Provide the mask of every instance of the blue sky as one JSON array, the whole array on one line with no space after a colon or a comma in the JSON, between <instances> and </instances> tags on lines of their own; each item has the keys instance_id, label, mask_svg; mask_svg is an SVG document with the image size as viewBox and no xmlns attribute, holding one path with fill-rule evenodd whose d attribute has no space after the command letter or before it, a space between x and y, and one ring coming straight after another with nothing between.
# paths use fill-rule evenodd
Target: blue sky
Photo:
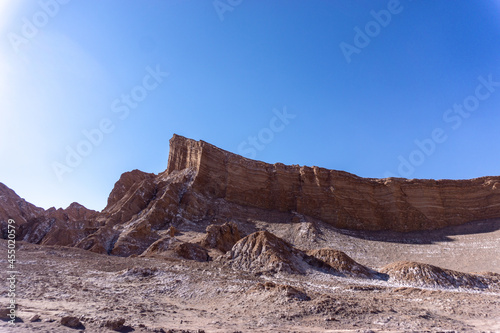
<instances>
[{"instance_id":1,"label":"blue sky","mask_svg":"<svg viewBox=\"0 0 500 333\"><path fill-rule=\"evenodd\" d=\"M135 169L156 173L167 169L168 141L174 133L211 143L229 151L271 163L299 164L343 170L365 177L447 178L458 179L500 174L500 1L290 1L226 1L52 0L30 1L2 0L0 8L0 180L30 202L42 207L67 207L73 200L98 211L105 207L108 195L121 173Z\"/></svg>"}]
</instances>

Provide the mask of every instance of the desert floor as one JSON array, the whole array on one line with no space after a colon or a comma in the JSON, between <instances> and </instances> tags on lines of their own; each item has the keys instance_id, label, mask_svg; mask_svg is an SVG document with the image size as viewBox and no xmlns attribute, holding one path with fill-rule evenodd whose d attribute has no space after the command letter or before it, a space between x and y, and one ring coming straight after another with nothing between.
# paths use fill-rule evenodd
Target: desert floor
<instances>
[{"instance_id":1,"label":"desert floor","mask_svg":"<svg viewBox=\"0 0 500 333\"><path fill-rule=\"evenodd\" d=\"M19 272L16 288L19 320L14 326L5 321L0 321L0 332L111 332L104 324L124 318L123 332L421 332L500 332L500 292L453 289L419 288L391 283L387 281L340 277L314 270L304 275L282 273L272 274L238 271L224 265L218 260L199 262L169 258L134 257L126 258L97 254L75 248L36 245L18 241L16 268ZM257 228L266 229L300 247L330 247L343 251L360 263L375 269L395 261L406 260L417 261L464 272L476 272L487 271L500 273L500 221L484 221L437 231L406 234L341 231L325 225L317 225L315 240L309 239L307 225L271 224L255 221ZM83 325L78 328L63 327L60 322L63 316L76 316ZM0 240L0 250L5 254L0 261L7 271L7 240ZM194 240L202 234L186 231L178 237L186 240ZM3 287L0 297L1 304L8 304L7 292ZM39 320L31 322L33 315L39 315Z\"/></svg>"}]
</instances>

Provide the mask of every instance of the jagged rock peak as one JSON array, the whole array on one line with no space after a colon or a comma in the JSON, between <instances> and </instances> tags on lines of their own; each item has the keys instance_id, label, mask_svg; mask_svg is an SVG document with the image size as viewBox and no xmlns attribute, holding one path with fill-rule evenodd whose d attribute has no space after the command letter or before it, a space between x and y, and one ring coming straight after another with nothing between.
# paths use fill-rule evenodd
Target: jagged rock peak
<instances>
[{"instance_id":1,"label":"jagged rock peak","mask_svg":"<svg viewBox=\"0 0 500 333\"><path fill-rule=\"evenodd\" d=\"M136 169L132 171L123 173L120 178L115 184L113 189L108 198L108 202L105 211L110 209L114 205L116 205L119 201L125 197L127 193L136 189L140 186L143 181L153 179L156 175L152 173L146 173Z\"/></svg>"}]
</instances>

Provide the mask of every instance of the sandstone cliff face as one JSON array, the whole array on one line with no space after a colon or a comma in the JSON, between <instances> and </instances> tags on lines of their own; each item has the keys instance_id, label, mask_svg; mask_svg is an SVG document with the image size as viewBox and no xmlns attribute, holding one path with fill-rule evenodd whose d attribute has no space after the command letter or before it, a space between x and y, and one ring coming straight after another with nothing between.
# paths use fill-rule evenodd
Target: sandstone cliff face
<instances>
[{"instance_id":1,"label":"sandstone cliff face","mask_svg":"<svg viewBox=\"0 0 500 333\"><path fill-rule=\"evenodd\" d=\"M474 220L481 220L500 217L500 177L486 177L468 180L411 180L399 178L377 179L362 178L345 172L313 167L288 166L280 163L272 164L247 159L223 150L202 141L195 141L175 135L171 140L171 152L167 173L190 168L196 170L196 176L192 186L193 190L210 198L219 198L238 205L255 207L266 210L276 210L286 212L295 212L322 220L340 228L367 230L383 230L406 231L436 229L446 226L462 224Z\"/></svg>"}]
</instances>

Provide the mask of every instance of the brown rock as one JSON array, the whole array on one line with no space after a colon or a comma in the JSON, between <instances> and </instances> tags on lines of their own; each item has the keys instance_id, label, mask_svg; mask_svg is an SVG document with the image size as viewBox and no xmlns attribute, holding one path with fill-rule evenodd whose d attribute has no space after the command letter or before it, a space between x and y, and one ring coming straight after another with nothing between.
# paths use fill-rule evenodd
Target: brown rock
<instances>
[{"instance_id":1,"label":"brown rock","mask_svg":"<svg viewBox=\"0 0 500 333\"><path fill-rule=\"evenodd\" d=\"M378 273L360 264L355 261L342 251L335 250L328 248L307 251L306 254L320 261L320 266L330 269L335 273L348 276L367 278L373 278L377 276ZM317 262L308 260L310 264L317 265Z\"/></svg>"},{"instance_id":2,"label":"brown rock","mask_svg":"<svg viewBox=\"0 0 500 333\"><path fill-rule=\"evenodd\" d=\"M61 325L72 328L79 328L83 326L79 319L77 317L71 316L64 316L66 317L62 317L60 321Z\"/></svg>"},{"instance_id":3,"label":"brown rock","mask_svg":"<svg viewBox=\"0 0 500 333\"><path fill-rule=\"evenodd\" d=\"M120 319L109 320L104 323L104 326L109 329L117 331L121 330L123 328L125 321L125 319L123 318L118 318Z\"/></svg>"},{"instance_id":4,"label":"brown rock","mask_svg":"<svg viewBox=\"0 0 500 333\"><path fill-rule=\"evenodd\" d=\"M109 254L113 248L120 234L120 232L112 228L112 226L107 226L107 225L100 228L95 232L80 241L76 245L76 247L91 251L92 252L103 254Z\"/></svg>"},{"instance_id":5,"label":"brown rock","mask_svg":"<svg viewBox=\"0 0 500 333\"><path fill-rule=\"evenodd\" d=\"M221 225L209 225L206 229L207 235L201 240L201 245L205 247L214 248L218 249L223 252L227 252L233 247L235 243L241 239L241 237L236 224L231 222Z\"/></svg>"},{"instance_id":6,"label":"brown rock","mask_svg":"<svg viewBox=\"0 0 500 333\"><path fill-rule=\"evenodd\" d=\"M51 208L47 210L37 207L20 198L16 193L0 182L0 230L3 238L7 238L7 223L9 219L15 220L16 232L16 239L36 243L52 245L61 245L74 246L79 240L88 235L88 229L95 226L92 220L97 216L97 212L88 209L77 203L72 203L67 209L59 209Z\"/></svg>"},{"instance_id":7,"label":"brown rock","mask_svg":"<svg viewBox=\"0 0 500 333\"><path fill-rule=\"evenodd\" d=\"M208 254L207 250L196 244L184 242L174 247L174 252L181 257L186 259L198 261L209 261L210 257Z\"/></svg>"},{"instance_id":8,"label":"brown rock","mask_svg":"<svg viewBox=\"0 0 500 333\"><path fill-rule=\"evenodd\" d=\"M207 250L201 247L200 245L187 242L183 242L175 238L169 237L171 236L167 236L160 239L149 246L140 256L152 256L179 257L185 259L198 261L202 262L210 260Z\"/></svg>"},{"instance_id":9,"label":"brown rock","mask_svg":"<svg viewBox=\"0 0 500 333\"><path fill-rule=\"evenodd\" d=\"M5 320L10 320L10 319L9 315L11 314L10 310L9 308L8 310L6 305L2 305L0 309L0 319Z\"/></svg>"},{"instance_id":10,"label":"brown rock","mask_svg":"<svg viewBox=\"0 0 500 333\"><path fill-rule=\"evenodd\" d=\"M36 314L34 315L31 317L30 317L29 321L32 322L36 322L40 321L40 315Z\"/></svg>"},{"instance_id":11,"label":"brown rock","mask_svg":"<svg viewBox=\"0 0 500 333\"><path fill-rule=\"evenodd\" d=\"M310 297L302 290L289 285L277 284L273 282L268 281L268 282L256 284L249 292L260 291L267 291L275 294L282 295L288 298L292 298L304 301L310 300Z\"/></svg>"},{"instance_id":12,"label":"brown rock","mask_svg":"<svg viewBox=\"0 0 500 333\"><path fill-rule=\"evenodd\" d=\"M160 238L158 231L167 229L173 222L184 221L184 217L193 218L187 211L194 210L196 214L204 214L205 210L199 207L207 204L203 199L198 205L192 201L186 201L188 189L191 183L193 175L192 171L187 170L168 175L164 173L159 175L147 174L136 171L122 176L115 186L105 209L96 219L102 226L99 230L80 241L76 246L100 253L109 253L114 255L127 256L144 252L149 246ZM166 230L168 234L176 233L176 228ZM178 212L182 208L182 216Z\"/></svg>"},{"instance_id":13,"label":"brown rock","mask_svg":"<svg viewBox=\"0 0 500 333\"><path fill-rule=\"evenodd\" d=\"M44 209L34 206L23 199L11 189L2 183L0 183L0 225L3 239L7 237L7 223L9 219L14 219L17 228L30 220L40 216L44 213Z\"/></svg>"},{"instance_id":14,"label":"brown rock","mask_svg":"<svg viewBox=\"0 0 500 333\"><path fill-rule=\"evenodd\" d=\"M173 226L172 226L167 229L167 232L170 237L174 237L177 233L178 235L178 230Z\"/></svg>"},{"instance_id":15,"label":"brown rock","mask_svg":"<svg viewBox=\"0 0 500 333\"><path fill-rule=\"evenodd\" d=\"M129 210L133 211L132 215L144 208L146 204L155 191L151 191L148 181L153 179L155 175L150 173L145 173L138 170L132 170L134 171L124 173L116 183L108 199L108 203L105 210L111 213L117 210L112 207L121 207L125 206ZM133 200L131 194L136 192L141 187L143 195L141 196L133 196Z\"/></svg>"},{"instance_id":16,"label":"brown rock","mask_svg":"<svg viewBox=\"0 0 500 333\"><path fill-rule=\"evenodd\" d=\"M466 273L445 269L432 265L415 262L400 261L402 262L391 263L383 268L379 271L389 276L389 280L414 287L429 287L452 288L486 289L491 283L491 287L495 287L496 283L495 279L487 276L478 275Z\"/></svg>"},{"instance_id":17,"label":"brown rock","mask_svg":"<svg viewBox=\"0 0 500 333\"><path fill-rule=\"evenodd\" d=\"M168 236L164 236L150 245L141 255L142 256L149 256L159 254L163 254L169 251L172 251L175 246L181 243L181 241L175 238Z\"/></svg>"},{"instance_id":18,"label":"brown rock","mask_svg":"<svg viewBox=\"0 0 500 333\"><path fill-rule=\"evenodd\" d=\"M249 235L236 243L228 254L231 265L234 268L253 271L261 271L297 273L303 273L304 269L301 264L302 263L303 253L299 251L285 241L267 231L260 231Z\"/></svg>"},{"instance_id":19,"label":"brown rock","mask_svg":"<svg viewBox=\"0 0 500 333\"><path fill-rule=\"evenodd\" d=\"M154 242L161 238L151 227L150 223L146 220L143 220L124 228L113 247L111 254L121 256L129 256L133 254L141 254Z\"/></svg>"}]
</instances>

